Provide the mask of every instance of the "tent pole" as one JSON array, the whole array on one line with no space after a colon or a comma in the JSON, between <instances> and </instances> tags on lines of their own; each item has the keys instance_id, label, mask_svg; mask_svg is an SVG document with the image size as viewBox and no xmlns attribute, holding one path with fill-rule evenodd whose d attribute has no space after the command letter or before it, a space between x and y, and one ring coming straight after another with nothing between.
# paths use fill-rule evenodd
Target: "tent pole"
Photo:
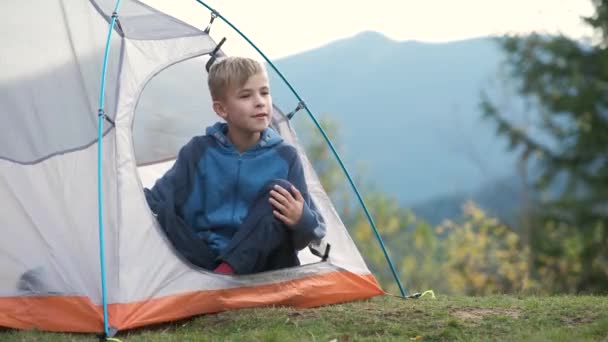
<instances>
[{"instance_id":1,"label":"tent pole","mask_svg":"<svg viewBox=\"0 0 608 342\"><path fill-rule=\"evenodd\" d=\"M406 298L406 293L391 260L386 248L374 222L350 174L330 140L318 121L309 108L296 91L283 75L267 56L243 33L234 25L218 12L200 0L195 0L208 9L234 30L254 48L272 68L288 87L300 102L304 104L304 108L316 126L318 128L333 154L339 163L360 203L373 230L391 270L394 278L399 288L402 297Z\"/></svg>"},{"instance_id":2,"label":"tent pole","mask_svg":"<svg viewBox=\"0 0 608 342\"><path fill-rule=\"evenodd\" d=\"M111 336L108 321L107 297L105 265L105 248L103 218L103 168L102 166L104 121L107 119L104 111L105 93L105 86L109 53L112 33L117 21L117 15L121 0L117 0L114 9L109 26L105 49L101 78L99 104L98 117L98 156L97 160L98 164L98 217L99 239L100 266L101 272L102 297L104 328L104 337L108 338Z\"/></svg>"}]
</instances>

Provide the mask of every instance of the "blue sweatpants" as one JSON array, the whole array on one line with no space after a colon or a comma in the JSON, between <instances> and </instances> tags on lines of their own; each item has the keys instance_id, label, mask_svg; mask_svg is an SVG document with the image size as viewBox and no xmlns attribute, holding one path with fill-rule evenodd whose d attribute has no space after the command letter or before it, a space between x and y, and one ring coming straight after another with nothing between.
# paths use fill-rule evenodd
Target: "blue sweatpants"
<instances>
[{"instance_id":1,"label":"blue sweatpants","mask_svg":"<svg viewBox=\"0 0 608 342\"><path fill-rule=\"evenodd\" d=\"M290 229L273 215L273 208L269 201L269 193L274 185L279 185L286 189L290 189L291 185L287 180L275 180L266 185L249 210L247 216L227 246L217 259L227 263L234 269L236 274L248 274L300 265L297 252L293 246Z\"/></svg>"},{"instance_id":2,"label":"blue sweatpants","mask_svg":"<svg viewBox=\"0 0 608 342\"><path fill-rule=\"evenodd\" d=\"M168 239L178 255L194 265L208 270L212 270L223 261L231 265L237 274L247 274L254 273L299 265L297 254L292 242L290 229L272 215L273 208L269 201L269 193L273 186L277 184L287 189L292 185L286 180L275 180L268 183L260 193L248 211L248 215L234 234L230 242L220 255L213 249L209 247L205 238L200 235L181 218L175 211L173 205L150 206L158 209L157 218ZM149 204L151 199L147 197Z\"/></svg>"}]
</instances>

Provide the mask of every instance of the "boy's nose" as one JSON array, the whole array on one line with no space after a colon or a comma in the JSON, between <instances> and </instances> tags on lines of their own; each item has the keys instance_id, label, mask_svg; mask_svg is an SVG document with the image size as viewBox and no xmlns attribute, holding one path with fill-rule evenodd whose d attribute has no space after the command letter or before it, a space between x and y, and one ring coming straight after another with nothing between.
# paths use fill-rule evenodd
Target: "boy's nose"
<instances>
[{"instance_id":1,"label":"boy's nose","mask_svg":"<svg viewBox=\"0 0 608 342\"><path fill-rule=\"evenodd\" d=\"M265 104L264 99L260 96L256 96L256 106L259 107L264 106Z\"/></svg>"}]
</instances>

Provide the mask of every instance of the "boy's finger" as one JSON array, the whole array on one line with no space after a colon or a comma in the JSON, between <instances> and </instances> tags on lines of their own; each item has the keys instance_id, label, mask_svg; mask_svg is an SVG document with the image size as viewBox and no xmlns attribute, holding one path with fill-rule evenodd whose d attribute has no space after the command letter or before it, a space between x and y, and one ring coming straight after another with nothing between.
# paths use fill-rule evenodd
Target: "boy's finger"
<instances>
[{"instance_id":1,"label":"boy's finger","mask_svg":"<svg viewBox=\"0 0 608 342\"><path fill-rule=\"evenodd\" d=\"M293 198L292 194L288 191L282 187L278 185L275 185L273 189L279 192L289 200Z\"/></svg>"},{"instance_id":2,"label":"boy's finger","mask_svg":"<svg viewBox=\"0 0 608 342\"><path fill-rule=\"evenodd\" d=\"M282 212L284 212L286 208L283 204L272 198L270 198L269 201L275 208Z\"/></svg>"},{"instance_id":3,"label":"boy's finger","mask_svg":"<svg viewBox=\"0 0 608 342\"><path fill-rule=\"evenodd\" d=\"M273 215L283 222L283 223L288 224L288 220L287 217L282 214L278 211L277 210L273 210Z\"/></svg>"},{"instance_id":4,"label":"boy's finger","mask_svg":"<svg viewBox=\"0 0 608 342\"><path fill-rule=\"evenodd\" d=\"M287 198L280 193L274 190L271 190L270 194L271 198L273 198L279 202L283 204L287 204L289 202Z\"/></svg>"},{"instance_id":5,"label":"boy's finger","mask_svg":"<svg viewBox=\"0 0 608 342\"><path fill-rule=\"evenodd\" d=\"M294 196L294 197L298 202L303 201L303 197L300 191L294 186L292 186L291 189Z\"/></svg>"}]
</instances>

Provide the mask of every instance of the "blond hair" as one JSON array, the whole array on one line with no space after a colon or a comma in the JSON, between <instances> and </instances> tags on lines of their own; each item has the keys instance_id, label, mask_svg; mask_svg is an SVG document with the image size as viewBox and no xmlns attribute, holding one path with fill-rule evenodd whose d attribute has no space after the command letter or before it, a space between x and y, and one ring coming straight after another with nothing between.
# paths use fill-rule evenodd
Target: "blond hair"
<instances>
[{"instance_id":1,"label":"blond hair","mask_svg":"<svg viewBox=\"0 0 608 342\"><path fill-rule=\"evenodd\" d=\"M208 76L208 86L213 100L223 100L228 90L232 87L239 87L244 85L251 76L261 73L266 73L264 66L259 62L251 58L231 56L218 59L210 68Z\"/></svg>"}]
</instances>

